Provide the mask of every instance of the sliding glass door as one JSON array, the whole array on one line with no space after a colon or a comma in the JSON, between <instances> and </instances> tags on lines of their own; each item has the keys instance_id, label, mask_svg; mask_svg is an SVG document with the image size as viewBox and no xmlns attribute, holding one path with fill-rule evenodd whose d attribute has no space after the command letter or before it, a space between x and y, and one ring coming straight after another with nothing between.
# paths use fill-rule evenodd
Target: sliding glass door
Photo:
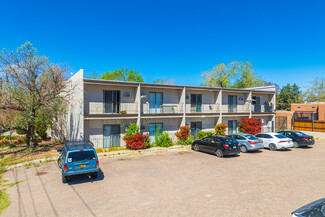
<instances>
[{"instance_id":1,"label":"sliding glass door","mask_svg":"<svg viewBox=\"0 0 325 217\"><path fill-rule=\"evenodd\" d=\"M191 112L201 112L202 102L202 94L191 94Z\"/></svg>"},{"instance_id":2,"label":"sliding glass door","mask_svg":"<svg viewBox=\"0 0 325 217\"><path fill-rule=\"evenodd\" d=\"M104 113L119 113L120 109L120 91L104 91Z\"/></svg>"},{"instance_id":3,"label":"sliding glass door","mask_svg":"<svg viewBox=\"0 0 325 217\"><path fill-rule=\"evenodd\" d=\"M228 112L236 112L237 110L237 96L235 96L229 95L228 98Z\"/></svg>"},{"instance_id":4,"label":"sliding glass door","mask_svg":"<svg viewBox=\"0 0 325 217\"><path fill-rule=\"evenodd\" d=\"M162 111L163 95L164 94L156 92L153 92L149 93L149 113L161 113Z\"/></svg>"},{"instance_id":5,"label":"sliding glass door","mask_svg":"<svg viewBox=\"0 0 325 217\"><path fill-rule=\"evenodd\" d=\"M115 147L119 147L120 145L120 125L104 125L103 129L104 133L104 142L103 146L104 148Z\"/></svg>"}]
</instances>

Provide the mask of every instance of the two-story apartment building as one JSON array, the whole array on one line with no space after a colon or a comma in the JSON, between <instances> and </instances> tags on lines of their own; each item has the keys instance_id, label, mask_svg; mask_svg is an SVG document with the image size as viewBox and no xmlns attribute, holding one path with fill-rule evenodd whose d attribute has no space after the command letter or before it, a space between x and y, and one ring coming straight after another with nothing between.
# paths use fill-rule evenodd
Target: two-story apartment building
<instances>
[{"instance_id":1,"label":"two-story apartment building","mask_svg":"<svg viewBox=\"0 0 325 217\"><path fill-rule=\"evenodd\" d=\"M151 138L154 134L155 130L159 127L170 134L174 141L176 141L175 133L178 131L180 126L190 125L192 134L195 135L199 131L213 131L216 124L224 122L228 125L227 134L238 132L238 124L244 117L254 117L260 119L263 125L263 132L273 131L275 116L274 110L275 106L275 87L272 86L246 89L216 88L196 86L174 85L129 82L89 79L83 78L83 70L81 70L70 78L69 84L73 92L70 96L68 111L64 133L67 139L74 140L90 140L98 147L124 146L123 136L127 126L131 123L137 123L140 127L141 133L150 133Z\"/></svg>"}]
</instances>

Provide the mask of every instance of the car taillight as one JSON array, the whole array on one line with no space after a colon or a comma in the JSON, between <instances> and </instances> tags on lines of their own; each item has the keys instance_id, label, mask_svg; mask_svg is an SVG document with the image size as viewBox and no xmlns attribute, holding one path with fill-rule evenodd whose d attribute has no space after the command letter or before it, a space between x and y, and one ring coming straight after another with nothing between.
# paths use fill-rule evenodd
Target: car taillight
<instances>
[{"instance_id":1,"label":"car taillight","mask_svg":"<svg viewBox=\"0 0 325 217\"><path fill-rule=\"evenodd\" d=\"M287 141L282 141L284 140L278 142L281 143L285 142Z\"/></svg>"},{"instance_id":2,"label":"car taillight","mask_svg":"<svg viewBox=\"0 0 325 217\"><path fill-rule=\"evenodd\" d=\"M84 149L80 149L79 151L84 151Z\"/></svg>"},{"instance_id":3,"label":"car taillight","mask_svg":"<svg viewBox=\"0 0 325 217\"><path fill-rule=\"evenodd\" d=\"M99 161L97 161L96 166L99 167Z\"/></svg>"},{"instance_id":4,"label":"car taillight","mask_svg":"<svg viewBox=\"0 0 325 217\"><path fill-rule=\"evenodd\" d=\"M228 144L224 144L222 145L226 148L229 148L229 145Z\"/></svg>"},{"instance_id":5,"label":"car taillight","mask_svg":"<svg viewBox=\"0 0 325 217\"><path fill-rule=\"evenodd\" d=\"M247 141L251 144L256 144L258 142L252 141Z\"/></svg>"},{"instance_id":6,"label":"car taillight","mask_svg":"<svg viewBox=\"0 0 325 217\"><path fill-rule=\"evenodd\" d=\"M67 171L67 165L65 163L64 166L63 170L66 171Z\"/></svg>"},{"instance_id":7,"label":"car taillight","mask_svg":"<svg viewBox=\"0 0 325 217\"><path fill-rule=\"evenodd\" d=\"M306 138L302 138L302 140L307 141L309 140Z\"/></svg>"}]
</instances>

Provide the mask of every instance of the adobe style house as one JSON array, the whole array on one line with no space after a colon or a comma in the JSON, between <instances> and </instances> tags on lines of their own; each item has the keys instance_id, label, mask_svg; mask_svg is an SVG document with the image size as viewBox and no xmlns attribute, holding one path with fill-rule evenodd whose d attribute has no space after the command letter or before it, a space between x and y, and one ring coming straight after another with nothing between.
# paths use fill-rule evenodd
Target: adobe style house
<instances>
[{"instance_id":1,"label":"adobe style house","mask_svg":"<svg viewBox=\"0 0 325 217\"><path fill-rule=\"evenodd\" d=\"M325 121L325 103L315 102L309 102L307 103L291 104L291 111L297 113L296 116L298 120L312 120L312 114L314 120Z\"/></svg>"},{"instance_id":2,"label":"adobe style house","mask_svg":"<svg viewBox=\"0 0 325 217\"><path fill-rule=\"evenodd\" d=\"M131 123L137 123L140 127L141 133L150 133L151 138L154 134L155 130L159 127L170 134L171 138L176 141L175 133L178 131L180 126L190 125L193 136L200 130L209 131L213 131L216 124L224 122L228 125L227 134L238 132L238 124L244 117L254 117L261 120L263 124L262 131L265 132L273 131L275 116L275 87L273 86L243 89L217 88L195 86L173 85L116 81L89 79L83 78L83 70L80 70L69 79L68 86L73 87L72 93L70 96L68 108L68 113L64 122L64 131L55 131L64 133L66 139L73 140L90 140L97 147L124 146L123 136L127 126Z\"/></svg>"}]
</instances>

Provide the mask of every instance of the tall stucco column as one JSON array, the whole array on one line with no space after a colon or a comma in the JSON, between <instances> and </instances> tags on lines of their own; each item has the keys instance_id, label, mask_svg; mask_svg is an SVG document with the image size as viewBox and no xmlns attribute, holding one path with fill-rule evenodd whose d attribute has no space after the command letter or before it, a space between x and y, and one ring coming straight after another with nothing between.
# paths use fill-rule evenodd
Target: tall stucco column
<instances>
[{"instance_id":1,"label":"tall stucco column","mask_svg":"<svg viewBox=\"0 0 325 217\"><path fill-rule=\"evenodd\" d=\"M249 106L249 118L253 117L252 116L252 91L250 91L247 98L247 103L246 101L248 108Z\"/></svg>"},{"instance_id":2,"label":"tall stucco column","mask_svg":"<svg viewBox=\"0 0 325 217\"><path fill-rule=\"evenodd\" d=\"M182 91L181 98L181 100L180 100L182 104L183 115L181 123L181 126L185 126L186 124L186 87L184 87Z\"/></svg>"},{"instance_id":3,"label":"tall stucco column","mask_svg":"<svg viewBox=\"0 0 325 217\"><path fill-rule=\"evenodd\" d=\"M137 108L138 115L137 120L137 124L140 128L141 130L141 84L139 84L137 88L136 96Z\"/></svg>"},{"instance_id":4,"label":"tall stucco column","mask_svg":"<svg viewBox=\"0 0 325 217\"><path fill-rule=\"evenodd\" d=\"M217 124L223 123L222 122L222 89L220 89L218 94L217 101L218 105L219 103L219 110L218 108L219 112L219 116Z\"/></svg>"}]
</instances>

